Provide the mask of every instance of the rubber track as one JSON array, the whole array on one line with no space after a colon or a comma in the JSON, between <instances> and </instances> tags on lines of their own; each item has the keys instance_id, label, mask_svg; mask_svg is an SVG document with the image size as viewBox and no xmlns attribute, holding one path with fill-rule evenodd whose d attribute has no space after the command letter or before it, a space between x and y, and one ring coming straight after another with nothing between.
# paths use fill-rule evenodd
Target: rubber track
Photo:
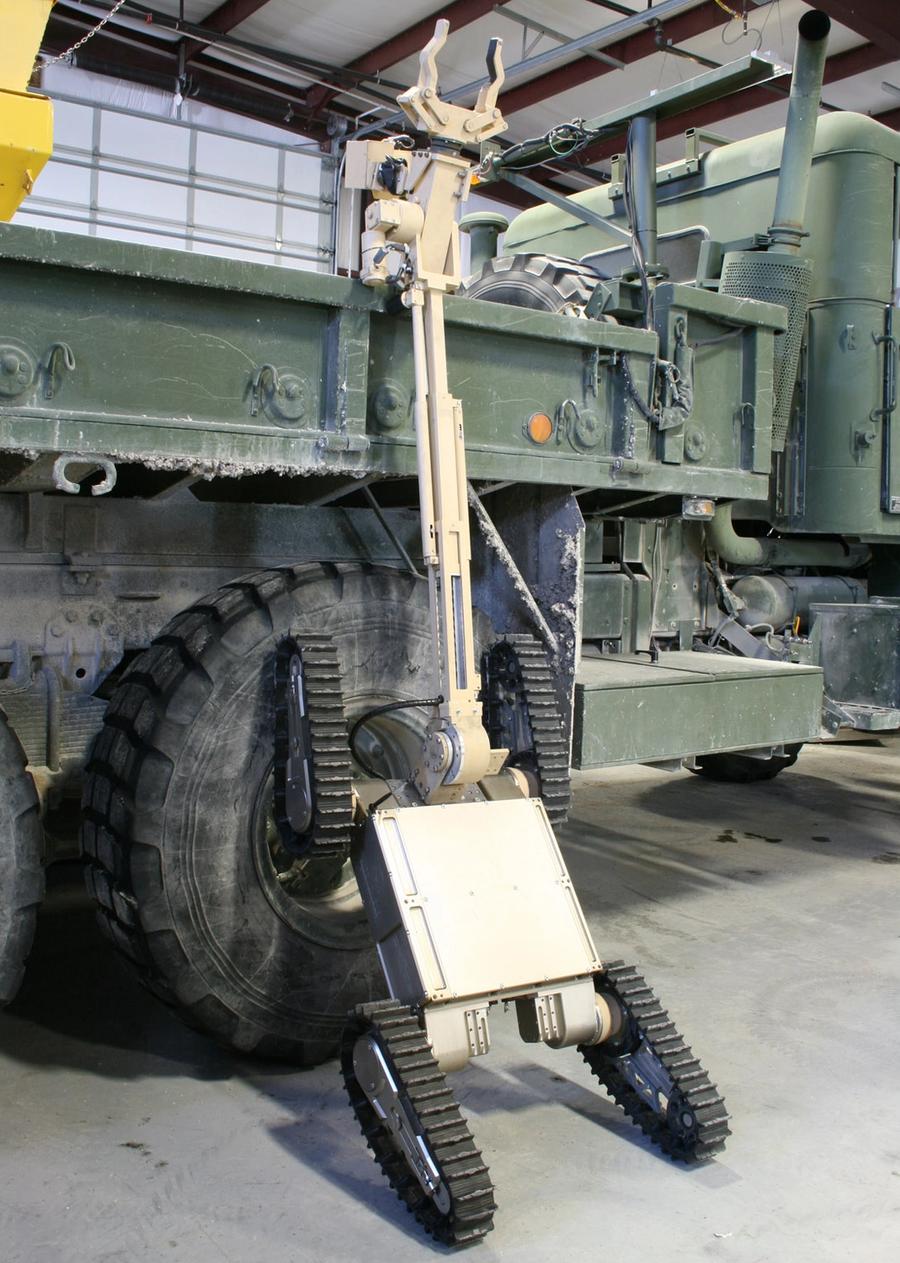
<instances>
[{"instance_id":1,"label":"rubber track","mask_svg":"<svg viewBox=\"0 0 900 1263\"><path fill-rule=\"evenodd\" d=\"M333 642L325 637L293 635L280 644L276 657L275 686L275 750L276 772L275 811L279 832L292 854L308 857L348 857L352 836L352 803L351 764L341 692L340 662ZM290 681L290 661L296 648L299 652L302 664L303 685L310 731L314 815L311 827L303 838L294 832L285 813L283 784L288 754L288 705Z\"/></svg>"},{"instance_id":2,"label":"rubber track","mask_svg":"<svg viewBox=\"0 0 900 1263\"><path fill-rule=\"evenodd\" d=\"M625 1113L668 1156L692 1165L707 1161L723 1149L730 1130L723 1100L708 1075L676 1029L649 986L633 967L618 960L607 965L604 972L595 979L596 989L613 995L668 1073L684 1104L689 1106L697 1125L689 1134L681 1133L669 1126L667 1119L657 1114L621 1073L620 1064L624 1054L614 1056L610 1045L578 1046L595 1077Z\"/></svg>"},{"instance_id":3,"label":"rubber track","mask_svg":"<svg viewBox=\"0 0 900 1263\"><path fill-rule=\"evenodd\" d=\"M534 637L523 635L508 635L504 638L514 649L520 666L529 725L540 784L541 796L551 824L565 823L571 803L569 748L551 669L543 647Z\"/></svg>"},{"instance_id":4,"label":"rubber track","mask_svg":"<svg viewBox=\"0 0 900 1263\"><path fill-rule=\"evenodd\" d=\"M341 1067L349 1101L376 1162L403 1203L432 1237L446 1245L469 1245L481 1239L493 1228L494 1192L489 1173L457 1103L437 1063L414 1011L393 1000L359 1006L349 1019L342 1038ZM423 1134L451 1198L450 1211L442 1214L423 1188L381 1122L358 1081L353 1066L353 1051L359 1037L374 1033L422 1126Z\"/></svg>"}]
</instances>

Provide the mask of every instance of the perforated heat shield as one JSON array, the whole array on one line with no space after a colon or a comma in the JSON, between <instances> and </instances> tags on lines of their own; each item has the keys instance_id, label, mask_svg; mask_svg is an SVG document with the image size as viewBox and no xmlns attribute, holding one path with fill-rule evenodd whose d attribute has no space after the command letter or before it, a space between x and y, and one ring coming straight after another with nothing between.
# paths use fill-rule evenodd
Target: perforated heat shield
<instances>
[{"instance_id":1,"label":"perforated heat shield","mask_svg":"<svg viewBox=\"0 0 900 1263\"><path fill-rule=\"evenodd\" d=\"M731 251L724 256L719 292L733 296L750 298L784 306L788 314L787 330L775 336L774 357L774 393L772 449L783 452L787 432L812 278L812 264L809 260L782 254L751 251Z\"/></svg>"}]
</instances>

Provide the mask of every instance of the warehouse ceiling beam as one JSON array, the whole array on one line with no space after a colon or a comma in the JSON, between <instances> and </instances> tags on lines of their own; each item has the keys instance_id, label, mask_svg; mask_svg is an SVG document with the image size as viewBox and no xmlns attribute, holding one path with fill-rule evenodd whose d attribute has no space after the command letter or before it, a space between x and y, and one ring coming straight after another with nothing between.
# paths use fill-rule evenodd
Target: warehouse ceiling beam
<instances>
[{"instance_id":1,"label":"warehouse ceiling beam","mask_svg":"<svg viewBox=\"0 0 900 1263\"><path fill-rule=\"evenodd\" d=\"M133 0L128 0L119 18L110 14L112 21L103 29L110 31L117 30L123 41L135 29L127 18L144 18L153 45L174 53L179 70L178 77L183 95L187 95L190 86L187 65L181 65L185 43L192 40L203 44L207 53L223 50L248 65L249 70L260 70L260 78L270 78L276 85L282 83L284 71L290 71L314 85L322 85L356 97L368 107L382 105L388 108L393 107L395 95L404 86L382 79L379 90L363 86L363 78L323 61L243 39L231 33L219 32ZM59 0L53 14L68 11L70 19L89 29L93 24L81 8L74 10L71 4ZM305 84L294 89L305 94L308 88ZM181 35L183 40L167 38Z\"/></svg>"},{"instance_id":2,"label":"warehouse ceiling beam","mask_svg":"<svg viewBox=\"0 0 900 1263\"><path fill-rule=\"evenodd\" d=\"M714 0L707 0L698 8L696 0L660 0L654 7L635 13L607 26L574 38L541 53L526 57L505 67L505 83L525 78L529 74L563 62L571 55L589 49L593 52L615 45L614 52L624 45L624 37L648 27L655 31L663 20L667 20L689 11L716 10ZM442 99L447 103L468 100L489 84L490 78L483 76L459 86L444 94ZM404 124L404 114L399 112L356 131L356 138ZM585 56L583 60L592 66L599 65L593 58ZM504 113L510 112L504 105ZM508 94L500 100L507 100Z\"/></svg>"},{"instance_id":3,"label":"warehouse ceiling beam","mask_svg":"<svg viewBox=\"0 0 900 1263\"><path fill-rule=\"evenodd\" d=\"M526 33L532 33L536 36L536 40L544 36L555 40L559 43L564 43L568 41L569 37L547 25L543 20L539 21L535 18L520 14L507 7L501 10L499 5L495 4L494 9L502 14L506 18L515 22L523 27ZM614 57L601 51L587 50L586 56L604 63L610 67L616 69L624 68L625 63Z\"/></svg>"},{"instance_id":4,"label":"warehouse ceiling beam","mask_svg":"<svg viewBox=\"0 0 900 1263\"><path fill-rule=\"evenodd\" d=\"M857 33L889 54L891 60L900 59L900 7L895 0L816 0L811 6L825 11L830 17Z\"/></svg>"},{"instance_id":5,"label":"warehouse ceiling beam","mask_svg":"<svg viewBox=\"0 0 900 1263\"><path fill-rule=\"evenodd\" d=\"M224 34L229 33L264 7L270 0L225 0L202 20L202 25L209 30ZM207 45L200 40L186 39L183 41L185 60L190 61Z\"/></svg>"},{"instance_id":6,"label":"warehouse ceiling beam","mask_svg":"<svg viewBox=\"0 0 900 1263\"><path fill-rule=\"evenodd\" d=\"M900 107L887 110L874 115L873 116L877 121L896 130L900 130Z\"/></svg>"},{"instance_id":7,"label":"warehouse ceiling beam","mask_svg":"<svg viewBox=\"0 0 900 1263\"><path fill-rule=\"evenodd\" d=\"M195 96L193 81L195 69L201 62L208 67L226 65L221 59L200 53L187 67L183 54L184 42L163 37L163 31L167 35L183 33L185 37L203 41L209 52L213 47L227 50L245 64L227 63L231 70L250 75L261 84L268 84L271 90L305 106L307 86L285 84L283 76L286 70L317 85L326 84L356 97L368 107L382 105L389 109L393 104L393 96L374 89L361 87L355 80L344 82L346 71L315 60L250 42L230 34L214 32L131 0L124 12L145 17L149 34L145 36L131 24L120 25L117 18L104 28L104 34L126 45L134 43L136 35L143 45L173 58L172 86L177 86L183 96ZM89 29L93 21L83 12L60 0L50 19L67 20L76 26Z\"/></svg>"},{"instance_id":8,"label":"warehouse ceiling beam","mask_svg":"<svg viewBox=\"0 0 900 1263\"><path fill-rule=\"evenodd\" d=\"M425 18L406 28L349 63L345 69L364 77L377 76L383 71L413 55L417 55L433 36L435 24L439 19L449 20L452 30L458 30L492 11L498 4L498 0L453 0ZM320 111L338 94L325 87L312 89L309 94L309 106L312 113ZM499 0L500 5L507 0Z\"/></svg>"},{"instance_id":9,"label":"warehouse ceiling beam","mask_svg":"<svg viewBox=\"0 0 900 1263\"><path fill-rule=\"evenodd\" d=\"M233 64L210 59L201 54L191 67L191 99L279 127L324 145L328 138L323 125L314 120L311 124L302 117L305 101L303 91L253 73ZM163 41L135 28L108 26L78 51L78 68L105 76L121 78L156 89L170 92L177 65L177 41ZM94 18L61 2L53 10L41 50L55 56L66 50L80 34L94 24ZM537 199L511 186L499 186L492 192L492 198L518 210L535 205Z\"/></svg>"},{"instance_id":10,"label":"warehouse ceiling beam","mask_svg":"<svg viewBox=\"0 0 900 1263\"><path fill-rule=\"evenodd\" d=\"M610 33L630 24L632 28L644 26L616 40L602 44L602 49L617 65L601 64L594 55L599 50L589 44L584 46L586 53L577 59L534 78L501 94L500 102L504 117L560 94L611 71L650 56L659 51L659 39L679 44L729 21L729 17L714 0L706 0L697 6L659 19L652 9L643 11L596 33L598 45Z\"/></svg>"},{"instance_id":11,"label":"warehouse ceiling beam","mask_svg":"<svg viewBox=\"0 0 900 1263\"><path fill-rule=\"evenodd\" d=\"M620 3L615 0L588 0L588 2L604 8L609 9L621 15L629 16L636 12L634 5L628 6Z\"/></svg>"},{"instance_id":12,"label":"warehouse ceiling beam","mask_svg":"<svg viewBox=\"0 0 900 1263\"><path fill-rule=\"evenodd\" d=\"M303 91L234 65L200 58L191 69L191 99L306 134L309 129L301 126L299 117L306 101ZM115 28L109 25L80 49L76 57L79 68L106 76L122 78L171 93L177 66L176 43L158 41L133 28ZM54 56L66 50L85 27L84 14L77 18L67 13L65 4L57 4L51 16L41 50ZM324 135L314 134L313 139L323 139Z\"/></svg>"}]
</instances>

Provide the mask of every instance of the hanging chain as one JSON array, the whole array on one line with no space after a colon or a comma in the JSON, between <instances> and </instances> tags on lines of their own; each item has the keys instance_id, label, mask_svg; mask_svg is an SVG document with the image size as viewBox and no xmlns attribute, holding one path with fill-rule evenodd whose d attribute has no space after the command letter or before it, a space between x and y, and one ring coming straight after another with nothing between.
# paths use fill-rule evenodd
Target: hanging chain
<instances>
[{"instance_id":1,"label":"hanging chain","mask_svg":"<svg viewBox=\"0 0 900 1263\"><path fill-rule=\"evenodd\" d=\"M54 56L45 56L43 60L44 66L66 60L76 53L84 44L101 31L110 20L125 4L127 0L117 0L113 7L93 28L89 30L76 42L63 52Z\"/></svg>"}]
</instances>

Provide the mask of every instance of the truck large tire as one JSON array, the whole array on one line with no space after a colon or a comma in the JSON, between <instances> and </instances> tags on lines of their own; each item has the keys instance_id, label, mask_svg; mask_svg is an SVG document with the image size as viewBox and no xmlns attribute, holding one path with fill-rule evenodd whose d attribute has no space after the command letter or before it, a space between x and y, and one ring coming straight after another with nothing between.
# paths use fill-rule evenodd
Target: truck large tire
<instances>
[{"instance_id":1,"label":"truck large tire","mask_svg":"<svg viewBox=\"0 0 900 1263\"><path fill-rule=\"evenodd\" d=\"M783 754L764 759L733 752L719 753L698 757L693 772L710 780L729 783L752 783L770 780L796 762L802 743L785 745Z\"/></svg>"},{"instance_id":2,"label":"truck large tire","mask_svg":"<svg viewBox=\"0 0 900 1263\"><path fill-rule=\"evenodd\" d=\"M425 582L403 571L359 565L310 566L261 572L229 585L175 618L131 667L114 696L92 756L85 789L83 842L89 887L97 900L101 922L147 986L193 1024L240 1051L313 1065L333 1054L349 1009L383 995L383 981L352 871L338 860L293 861L281 848L271 811L273 748L273 661L276 642L291 629L333 636L340 660L345 711L351 718L385 701L425 699L437 691ZM404 775L427 716L420 710L402 710L360 729L365 759L396 775Z\"/></svg>"},{"instance_id":3,"label":"truck large tire","mask_svg":"<svg viewBox=\"0 0 900 1263\"><path fill-rule=\"evenodd\" d=\"M21 984L34 935L37 913L44 891L44 876L42 864L43 839L38 800L32 780L26 769L24 753L4 714L0 710L0 1008L14 998Z\"/></svg>"},{"instance_id":4,"label":"truck large tire","mask_svg":"<svg viewBox=\"0 0 900 1263\"><path fill-rule=\"evenodd\" d=\"M461 291L464 296L559 314L577 314L587 304L600 277L589 267L576 261L555 256L520 254L487 261L479 277L469 277Z\"/></svg>"}]
</instances>

